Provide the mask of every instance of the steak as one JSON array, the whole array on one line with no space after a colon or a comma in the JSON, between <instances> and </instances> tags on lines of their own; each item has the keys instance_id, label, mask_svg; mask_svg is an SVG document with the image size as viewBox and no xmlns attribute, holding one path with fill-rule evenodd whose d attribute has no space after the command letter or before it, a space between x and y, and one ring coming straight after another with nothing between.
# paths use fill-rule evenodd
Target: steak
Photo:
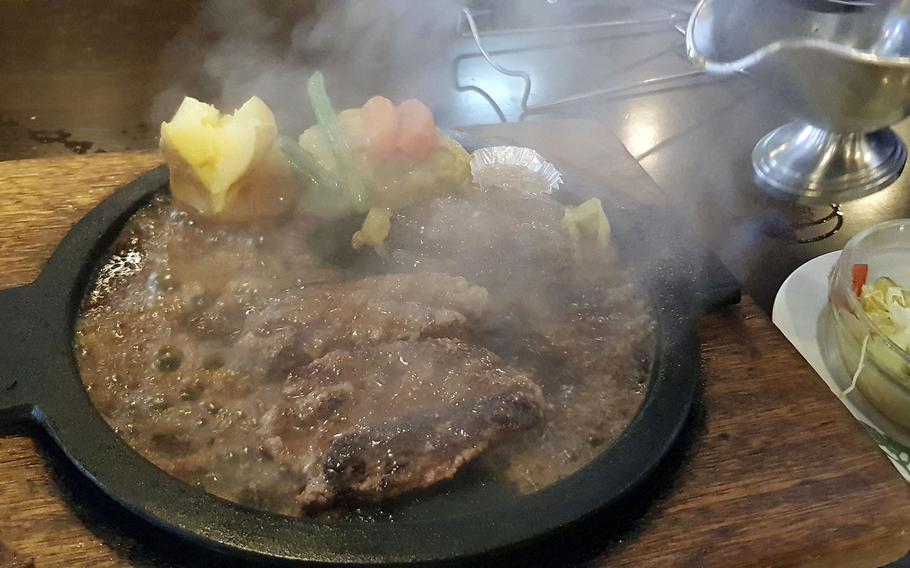
<instances>
[{"instance_id":1,"label":"steak","mask_svg":"<svg viewBox=\"0 0 910 568\"><path fill-rule=\"evenodd\" d=\"M478 319L487 308L488 296L484 288L470 285L464 278L435 273L393 274L370 277L344 283L306 286L276 299L248 318L248 333L237 341L233 355L238 361L263 373L274 380L283 380L291 369L311 361L334 349L349 349L360 344L401 340L414 340L429 337L470 337L470 322Z\"/></svg>"},{"instance_id":2,"label":"steak","mask_svg":"<svg viewBox=\"0 0 910 568\"><path fill-rule=\"evenodd\" d=\"M270 449L278 460L300 469L307 481L297 501L306 509L324 507L338 501L374 501L423 488L450 478L466 464L513 433L528 430L543 420L544 402L539 386L485 348L451 339L430 339L423 341L401 341L360 347L353 350L335 350L292 373L284 389L285 401L267 415L263 422Z\"/></svg>"}]
</instances>

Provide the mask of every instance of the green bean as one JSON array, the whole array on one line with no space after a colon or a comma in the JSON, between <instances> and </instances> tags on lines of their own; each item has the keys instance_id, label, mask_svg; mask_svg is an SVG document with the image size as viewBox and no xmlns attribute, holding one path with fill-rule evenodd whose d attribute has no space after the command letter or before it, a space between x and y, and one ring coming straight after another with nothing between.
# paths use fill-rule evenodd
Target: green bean
<instances>
[{"instance_id":1,"label":"green bean","mask_svg":"<svg viewBox=\"0 0 910 568\"><path fill-rule=\"evenodd\" d=\"M311 154L303 149L298 142L291 138L282 136L278 140L279 148L299 179L324 189L333 189L340 190L338 178L318 164Z\"/></svg>"},{"instance_id":2,"label":"green bean","mask_svg":"<svg viewBox=\"0 0 910 568\"><path fill-rule=\"evenodd\" d=\"M340 182L336 176L319 165L309 152L305 151L293 138L281 137L278 141L279 147L289 164L294 175L305 188L301 200L301 205L304 210L320 217L334 219L350 213L351 205L345 192L341 190Z\"/></svg>"},{"instance_id":3,"label":"green bean","mask_svg":"<svg viewBox=\"0 0 910 568\"><path fill-rule=\"evenodd\" d=\"M333 108L325 88L324 75L318 70L310 78L307 85L309 97L321 132L331 149L338 166L343 188L347 193L356 212L366 212L369 208L365 186L362 179L353 154L343 132L339 119Z\"/></svg>"}]
</instances>

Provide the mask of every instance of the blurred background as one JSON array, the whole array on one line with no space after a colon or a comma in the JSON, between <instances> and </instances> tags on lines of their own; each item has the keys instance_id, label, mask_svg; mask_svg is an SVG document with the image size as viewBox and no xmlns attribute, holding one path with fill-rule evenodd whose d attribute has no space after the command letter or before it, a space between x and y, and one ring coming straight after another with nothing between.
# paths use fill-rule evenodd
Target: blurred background
<instances>
[{"instance_id":1,"label":"blurred background","mask_svg":"<svg viewBox=\"0 0 910 568\"><path fill-rule=\"evenodd\" d=\"M230 110L255 93L272 106L283 129L293 135L311 123L303 85L312 69L324 69L337 108L358 105L373 94L425 100L443 127L454 128L487 123L581 118L603 123L605 135L616 135L683 215L767 311L782 280L806 259L841 248L852 234L882 219L907 216L906 175L887 191L839 206L809 207L770 199L753 184L749 155L758 138L788 119L761 85L742 77L724 80L695 73L685 54L683 29L694 2L687 0L573 0L305 1L206 2L197 0L65 2L6 0L0 7L0 160L156 149L160 122L170 117L183 95L190 95ZM498 65L519 73L509 77L494 69L483 57L461 9L471 12L482 44ZM895 128L906 140L910 129L905 121Z\"/></svg>"}]
</instances>

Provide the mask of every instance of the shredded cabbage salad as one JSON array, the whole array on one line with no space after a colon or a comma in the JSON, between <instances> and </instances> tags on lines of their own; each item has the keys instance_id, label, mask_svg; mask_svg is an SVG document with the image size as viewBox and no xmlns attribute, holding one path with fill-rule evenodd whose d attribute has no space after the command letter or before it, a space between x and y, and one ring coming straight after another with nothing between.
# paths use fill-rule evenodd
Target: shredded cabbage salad
<instances>
[{"instance_id":1,"label":"shredded cabbage salad","mask_svg":"<svg viewBox=\"0 0 910 568\"><path fill-rule=\"evenodd\" d=\"M862 269L854 271L854 290L859 292L858 296L863 309L880 331L904 350L910 350L910 288L898 284L888 277L880 277L870 284L865 282L865 277L860 282L858 278L864 276ZM865 274L869 273L867 268Z\"/></svg>"}]
</instances>

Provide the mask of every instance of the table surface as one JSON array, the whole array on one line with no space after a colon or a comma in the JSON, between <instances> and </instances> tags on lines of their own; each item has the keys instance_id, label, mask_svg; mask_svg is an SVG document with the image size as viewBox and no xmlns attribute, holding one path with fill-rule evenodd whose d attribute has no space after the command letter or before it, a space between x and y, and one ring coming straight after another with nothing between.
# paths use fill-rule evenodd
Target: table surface
<instances>
[{"instance_id":1,"label":"table surface","mask_svg":"<svg viewBox=\"0 0 910 568\"><path fill-rule=\"evenodd\" d=\"M642 488L620 506L534 554L534 564L558 566L583 563L596 566L879 566L903 556L910 548L910 488L827 388L748 296L742 303L705 316L700 327L703 383L691 420L676 448ZM0 566L206 566L206 557L135 521L92 489L41 434L25 428L0 436ZM89 156L0 162L0 288L29 283L69 227L104 196L159 162L156 155L145 153L112 153ZM673 205L604 125L591 121L555 121L481 127L473 132L497 141L532 145L551 156L556 163L601 183L616 201Z\"/></svg>"}]
</instances>

